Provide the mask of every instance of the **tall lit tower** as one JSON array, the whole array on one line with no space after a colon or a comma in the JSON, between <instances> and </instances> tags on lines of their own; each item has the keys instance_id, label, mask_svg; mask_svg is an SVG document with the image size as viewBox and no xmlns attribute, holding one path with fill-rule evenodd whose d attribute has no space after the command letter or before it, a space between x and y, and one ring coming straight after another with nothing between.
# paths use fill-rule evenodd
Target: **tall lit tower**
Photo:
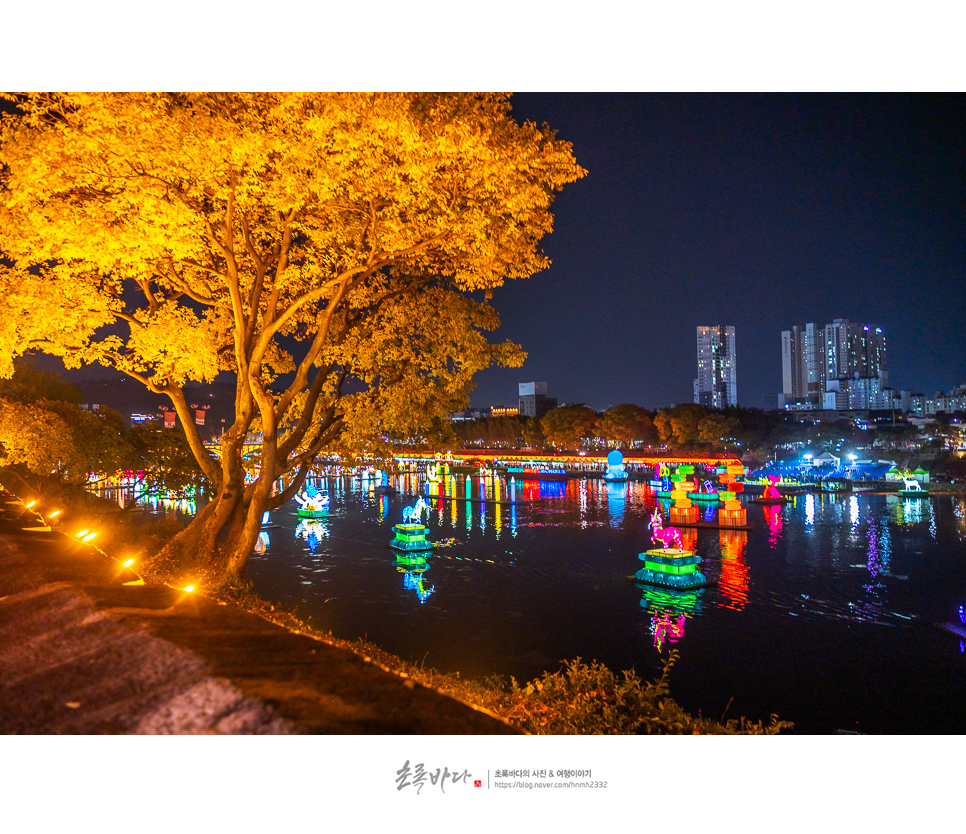
<instances>
[{"instance_id":1,"label":"tall lit tower","mask_svg":"<svg viewBox=\"0 0 966 834\"><path fill-rule=\"evenodd\" d=\"M817 403L823 391L826 374L826 361L824 352L825 330L812 323L808 323L803 326L795 325L788 331L782 331L782 348L783 392L786 399L811 399Z\"/></svg>"},{"instance_id":2,"label":"tall lit tower","mask_svg":"<svg viewBox=\"0 0 966 834\"><path fill-rule=\"evenodd\" d=\"M713 408L723 408L728 405L737 406L736 375L735 331L733 326L697 326L697 351L698 375L694 382L694 402Z\"/></svg>"}]
</instances>

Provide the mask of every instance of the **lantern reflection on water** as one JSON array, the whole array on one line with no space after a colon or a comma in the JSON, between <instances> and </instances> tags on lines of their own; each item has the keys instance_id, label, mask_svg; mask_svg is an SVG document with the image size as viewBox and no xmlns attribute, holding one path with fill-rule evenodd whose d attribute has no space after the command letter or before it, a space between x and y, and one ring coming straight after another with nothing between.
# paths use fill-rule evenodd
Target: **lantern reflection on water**
<instances>
[{"instance_id":1,"label":"lantern reflection on water","mask_svg":"<svg viewBox=\"0 0 966 834\"><path fill-rule=\"evenodd\" d=\"M651 613L651 621L649 629L654 638L654 645L660 652L665 642L676 643L683 637L686 620L701 612L701 598L702 590L678 591L662 589L642 584L637 585L644 592L640 603L641 607Z\"/></svg>"},{"instance_id":2,"label":"lantern reflection on water","mask_svg":"<svg viewBox=\"0 0 966 834\"><path fill-rule=\"evenodd\" d=\"M323 522L310 519L301 519L294 531L296 538L302 538L306 543L311 553L315 554L323 538L329 538L329 530L327 525Z\"/></svg>"},{"instance_id":3,"label":"lantern reflection on water","mask_svg":"<svg viewBox=\"0 0 966 834\"><path fill-rule=\"evenodd\" d=\"M736 610L742 610L748 601L749 576L744 554L748 539L748 534L742 531L720 530L719 539L721 554L721 561L719 587L726 600L724 606Z\"/></svg>"},{"instance_id":4,"label":"lantern reflection on water","mask_svg":"<svg viewBox=\"0 0 966 834\"><path fill-rule=\"evenodd\" d=\"M605 484L607 508L610 520L609 522L611 527L618 528L623 521L625 512L627 486L626 482L608 483Z\"/></svg>"},{"instance_id":5,"label":"lantern reflection on water","mask_svg":"<svg viewBox=\"0 0 966 834\"><path fill-rule=\"evenodd\" d=\"M415 591L420 603L425 603L428 598L435 590L435 586L426 587L424 573L429 570L426 554L416 552L408 554L398 553L394 563L398 572L403 573L403 589Z\"/></svg>"},{"instance_id":6,"label":"lantern reflection on water","mask_svg":"<svg viewBox=\"0 0 966 834\"><path fill-rule=\"evenodd\" d=\"M769 531L769 545L772 549L776 548L778 542L782 536L782 507L779 505L766 505L762 508Z\"/></svg>"}]
</instances>

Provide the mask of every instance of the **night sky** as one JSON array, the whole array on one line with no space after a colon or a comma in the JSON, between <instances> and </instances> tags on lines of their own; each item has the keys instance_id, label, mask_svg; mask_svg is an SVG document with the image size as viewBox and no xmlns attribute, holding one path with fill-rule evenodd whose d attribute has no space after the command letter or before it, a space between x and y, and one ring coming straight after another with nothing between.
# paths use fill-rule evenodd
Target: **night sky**
<instances>
[{"instance_id":1,"label":"night sky","mask_svg":"<svg viewBox=\"0 0 966 834\"><path fill-rule=\"evenodd\" d=\"M504 325L497 333L522 345L529 355L522 369L493 369L480 374L472 405L516 404L518 382L544 381L561 403L585 402L599 409L627 401L651 408L692 401L697 325L733 325L736 330L738 404L762 408L766 394L781 391L781 331L795 325L844 318L882 328L886 333L891 386L932 395L966 381L966 147L966 95L805 95L518 93L512 97L515 118L548 124L573 145L574 155L589 175L565 188L555 202L555 230L542 244L554 264L528 280L511 282L493 294Z\"/></svg>"}]
</instances>

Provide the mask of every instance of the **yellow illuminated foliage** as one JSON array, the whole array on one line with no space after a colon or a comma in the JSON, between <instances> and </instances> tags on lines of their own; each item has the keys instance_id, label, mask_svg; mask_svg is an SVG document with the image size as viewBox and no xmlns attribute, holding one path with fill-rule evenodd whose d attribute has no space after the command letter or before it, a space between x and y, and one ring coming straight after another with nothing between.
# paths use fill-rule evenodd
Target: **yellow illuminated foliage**
<instances>
[{"instance_id":1,"label":"yellow illuminated foliage","mask_svg":"<svg viewBox=\"0 0 966 834\"><path fill-rule=\"evenodd\" d=\"M64 419L57 414L38 405L26 405L0 398L0 466L15 466L20 465L30 472L40 476L63 472L73 468L78 456L78 451L70 428Z\"/></svg>"},{"instance_id":2,"label":"yellow illuminated foliage","mask_svg":"<svg viewBox=\"0 0 966 834\"><path fill-rule=\"evenodd\" d=\"M259 514L291 497L317 451L338 442L358 448L377 433L408 432L465 403L475 372L492 364L518 365L524 356L517 345L489 343L484 334L499 324L484 296L508 279L527 277L548 265L537 244L552 229L551 203L559 189L585 174L551 129L513 120L508 96L487 94L27 94L11 97L19 110L2 118L0 145L0 288L6 313L0 320L0 376L11 376L13 359L33 349L60 356L69 368L101 362L171 397L197 460L217 497L180 540L195 550L211 553L227 525L225 574L238 574L257 536ZM188 381L210 381L223 371L237 379L234 422L223 436L219 456L210 456L201 443L181 387ZM257 481L243 484L243 439L255 429L265 434ZM282 476L289 487L273 496L273 484Z\"/></svg>"}]
</instances>

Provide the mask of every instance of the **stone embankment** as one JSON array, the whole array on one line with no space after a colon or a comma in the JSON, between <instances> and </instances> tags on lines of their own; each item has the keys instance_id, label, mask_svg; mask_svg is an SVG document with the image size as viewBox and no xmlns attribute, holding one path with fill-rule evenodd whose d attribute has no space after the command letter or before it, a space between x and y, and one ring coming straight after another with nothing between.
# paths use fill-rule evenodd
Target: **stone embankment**
<instances>
[{"instance_id":1,"label":"stone embankment","mask_svg":"<svg viewBox=\"0 0 966 834\"><path fill-rule=\"evenodd\" d=\"M301 734L508 734L520 732L498 719L381 668L359 655L289 630L217 600L165 586L145 584L136 573L90 544L46 528L43 521L7 491L0 492L0 732L7 734L185 734L208 733Z\"/></svg>"}]
</instances>

